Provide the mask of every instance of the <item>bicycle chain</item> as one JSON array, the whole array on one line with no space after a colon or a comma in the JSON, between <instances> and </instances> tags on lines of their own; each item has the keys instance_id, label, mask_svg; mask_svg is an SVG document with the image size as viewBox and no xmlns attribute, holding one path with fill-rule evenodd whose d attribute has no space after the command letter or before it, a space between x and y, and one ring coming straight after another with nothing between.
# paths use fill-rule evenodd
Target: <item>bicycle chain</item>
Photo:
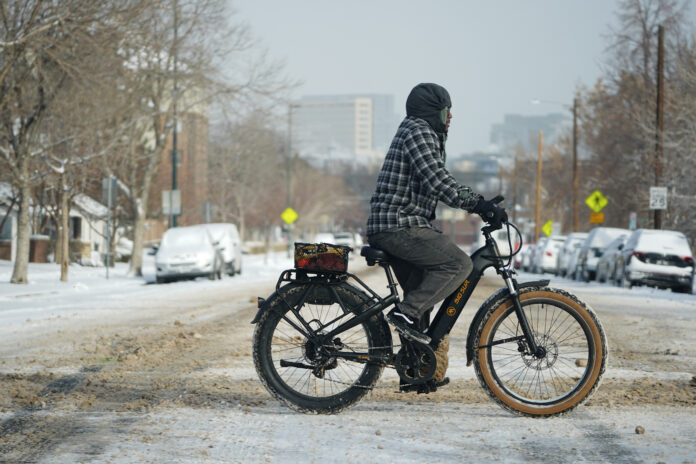
<instances>
[{"instance_id":1,"label":"bicycle chain","mask_svg":"<svg viewBox=\"0 0 696 464\"><path fill-rule=\"evenodd\" d=\"M376 386L367 387L369 386L358 385L354 383L343 382L339 380L330 380L330 382L354 387L359 388L370 390L384 390L393 388L393 386ZM391 350L397 349L396 351L401 348L401 345L389 345L387 346L376 346L371 348L376 350L381 349L393 349ZM385 367L389 367L394 368L394 367L387 364Z\"/></svg>"}]
</instances>

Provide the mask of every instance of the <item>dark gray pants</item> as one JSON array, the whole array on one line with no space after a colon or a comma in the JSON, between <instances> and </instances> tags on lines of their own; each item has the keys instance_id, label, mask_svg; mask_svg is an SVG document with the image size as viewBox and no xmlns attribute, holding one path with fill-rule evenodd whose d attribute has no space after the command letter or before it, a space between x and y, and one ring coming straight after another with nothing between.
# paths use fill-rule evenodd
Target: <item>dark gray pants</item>
<instances>
[{"instance_id":1,"label":"dark gray pants","mask_svg":"<svg viewBox=\"0 0 696 464\"><path fill-rule=\"evenodd\" d=\"M431 309L439 301L447 297L464 282L474 268L469 256L441 232L425 227L415 227L386 232L381 232L367 237L369 244L386 252L393 257L392 264L395 274L404 294L403 301L399 305L402 311L411 317L420 318Z\"/></svg>"}]
</instances>

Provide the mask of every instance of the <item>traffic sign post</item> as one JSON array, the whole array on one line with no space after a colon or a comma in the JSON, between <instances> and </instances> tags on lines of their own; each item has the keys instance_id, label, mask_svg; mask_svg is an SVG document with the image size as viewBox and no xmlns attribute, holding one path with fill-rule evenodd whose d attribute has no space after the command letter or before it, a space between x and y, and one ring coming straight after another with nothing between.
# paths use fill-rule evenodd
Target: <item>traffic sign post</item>
<instances>
[{"instance_id":1,"label":"traffic sign post","mask_svg":"<svg viewBox=\"0 0 696 464\"><path fill-rule=\"evenodd\" d=\"M637 226L637 212L630 212L629 217L629 230L636 230Z\"/></svg>"},{"instance_id":2,"label":"traffic sign post","mask_svg":"<svg viewBox=\"0 0 696 464\"><path fill-rule=\"evenodd\" d=\"M593 191L585 200L585 202L590 209L595 213L599 213L609 202L607 198L598 190Z\"/></svg>"},{"instance_id":3,"label":"traffic sign post","mask_svg":"<svg viewBox=\"0 0 696 464\"><path fill-rule=\"evenodd\" d=\"M542 232L547 236L549 236L552 234L553 228L553 222L550 220L546 222L542 228Z\"/></svg>"},{"instance_id":4,"label":"traffic sign post","mask_svg":"<svg viewBox=\"0 0 696 464\"><path fill-rule=\"evenodd\" d=\"M290 207L287 207L281 214L281 219L287 224L291 224L295 222L298 218L299 217L296 211Z\"/></svg>"},{"instance_id":5,"label":"traffic sign post","mask_svg":"<svg viewBox=\"0 0 696 464\"><path fill-rule=\"evenodd\" d=\"M180 215L182 210L181 207L181 190L162 190L162 213L165 215Z\"/></svg>"},{"instance_id":6,"label":"traffic sign post","mask_svg":"<svg viewBox=\"0 0 696 464\"><path fill-rule=\"evenodd\" d=\"M288 257L292 257L293 253L293 224L299 217L296 211L292 207L287 207L281 214L281 218L288 226Z\"/></svg>"},{"instance_id":7,"label":"traffic sign post","mask_svg":"<svg viewBox=\"0 0 696 464\"><path fill-rule=\"evenodd\" d=\"M650 192L649 209L654 210L667 210L667 187L650 187Z\"/></svg>"}]
</instances>

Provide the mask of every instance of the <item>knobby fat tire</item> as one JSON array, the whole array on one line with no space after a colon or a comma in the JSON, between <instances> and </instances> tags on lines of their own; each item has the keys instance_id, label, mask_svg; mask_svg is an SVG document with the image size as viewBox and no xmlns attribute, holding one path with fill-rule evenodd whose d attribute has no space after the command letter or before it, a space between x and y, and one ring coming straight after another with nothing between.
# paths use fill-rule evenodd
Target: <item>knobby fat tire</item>
<instances>
[{"instance_id":1,"label":"knobby fat tire","mask_svg":"<svg viewBox=\"0 0 696 464\"><path fill-rule=\"evenodd\" d=\"M591 348L593 352L592 365L587 368L588 373L583 382L571 389L572 394L557 403L540 406L532 405L518 400L506 392L497 382L489 363L488 352L489 348L476 348L474 354L474 366L477 377L481 385L491 398L503 408L516 414L533 417L546 417L559 416L570 412L590 398L599 385L607 364L608 348L604 331L594 311L571 294L559 289L550 288L529 287L520 290L520 298L523 308L527 302L537 299L555 300L575 313L589 329ZM508 298L491 302L490 307L476 331L474 346L485 346L495 335L492 331L501 318L505 316L513 306L512 300Z\"/></svg>"},{"instance_id":2,"label":"knobby fat tire","mask_svg":"<svg viewBox=\"0 0 696 464\"><path fill-rule=\"evenodd\" d=\"M355 404L365 396L377 382L385 366L373 362L361 364L364 368L356 384L335 395L327 397L314 397L295 391L283 381L275 368L271 354L271 340L278 323L284 314L289 310L278 297L263 315L256 327L253 338L253 356L256 370L262 383L272 396L288 407L299 412L313 414L335 414ZM334 287L347 309L358 314L364 307L369 298L362 292L347 284ZM362 325L366 333L370 352L375 347L384 347L389 339L383 335L381 322L375 316L365 321ZM294 286L286 291L280 290L290 305L295 305L306 288L305 286Z\"/></svg>"}]
</instances>

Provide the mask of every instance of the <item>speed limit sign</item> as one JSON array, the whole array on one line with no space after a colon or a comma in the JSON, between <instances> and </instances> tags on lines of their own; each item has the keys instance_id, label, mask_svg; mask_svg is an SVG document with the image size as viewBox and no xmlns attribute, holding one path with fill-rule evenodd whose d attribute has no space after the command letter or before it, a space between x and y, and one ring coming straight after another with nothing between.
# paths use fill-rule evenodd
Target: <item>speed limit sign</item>
<instances>
[{"instance_id":1,"label":"speed limit sign","mask_svg":"<svg viewBox=\"0 0 696 464\"><path fill-rule=\"evenodd\" d=\"M650 204L649 208L652 210L667 210L667 187L650 187Z\"/></svg>"}]
</instances>

